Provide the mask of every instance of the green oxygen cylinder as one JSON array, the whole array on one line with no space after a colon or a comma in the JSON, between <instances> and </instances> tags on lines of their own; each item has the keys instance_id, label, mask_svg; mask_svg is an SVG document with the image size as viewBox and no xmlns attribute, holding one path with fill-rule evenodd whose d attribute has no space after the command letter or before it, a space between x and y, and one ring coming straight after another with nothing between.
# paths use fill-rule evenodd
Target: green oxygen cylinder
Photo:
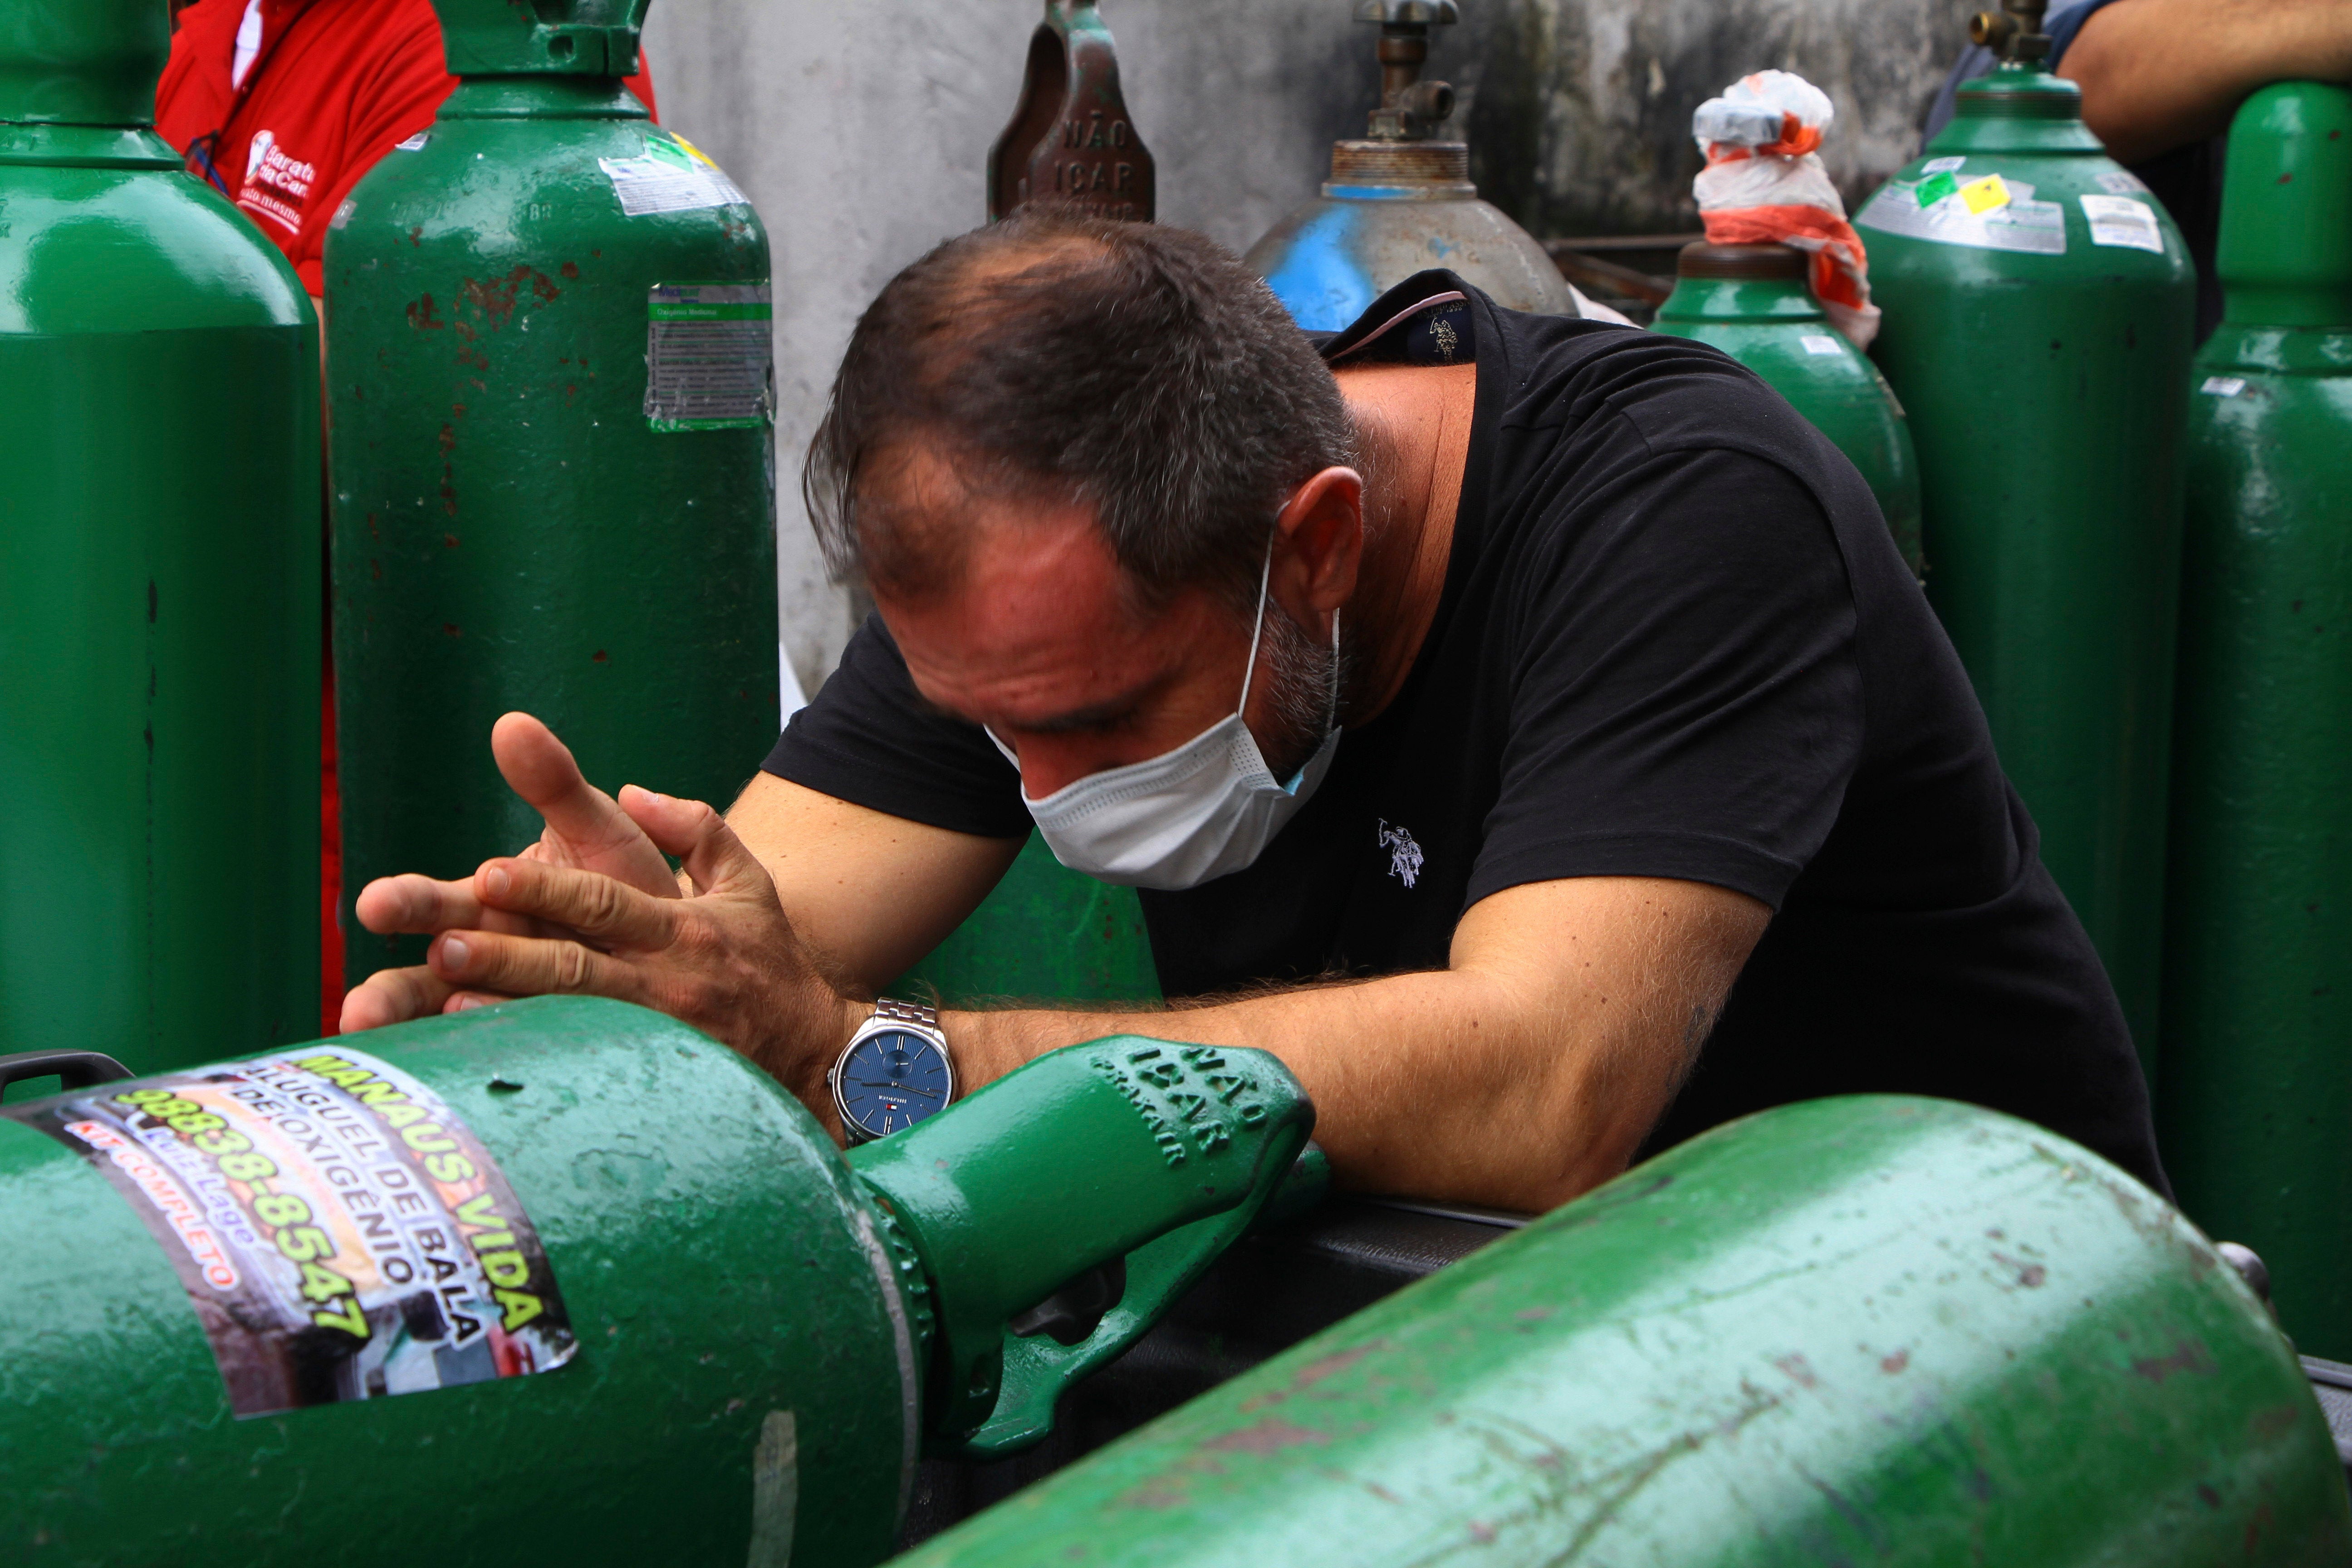
<instances>
[{"instance_id":1,"label":"green oxygen cylinder","mask_svg":"<svg viewBox=\"0 0 2352 1568\"><path fill-rule=\"evenodd\" d=\"M1829 323L1807 281L1808 257L1792 247L1775 244L1700 244L1686 245L1680 253L1675 288L1655 314L1654 331L1703 342L1740 361L1780 393L1852 460L1871 489L1908 565L1922 576L1919 468L1904 409L1872 363Z\"/></svg>"},{"instance_id":2,"label":"green oxygen cylinder","mask_svg":"<svg viewBox=\"0 0 2352 1568\"><path fill-rule=\"evenodd\" d=\"M490 725L508 710L533 711L567 741L588 777L610 790L627 781L725 805L756 768L779 727L769 244L741 192L692 147L654 126L620 79L635 68L644 2L438 0L451 72L463 78L427 132L383 157L333 219L326 246L339 746L349 977L422 959L419 940L369 938L352 917L352 900L371 878L409 870L456 877L536 838L541 825L498 775L487 747Z\"/></svg>"},{"instance_id":3,"label":"green oxygen cylinder","mask_svg":"<svg viewBox=\"0 0 2352 1568\"><path fill-rule=\"evenodd\" d=\"M2006 58L1992 74L1960 89L1955 120L1855 216L1870 247L1873 298L1885 311L1873 353L1908 412L1920 462L1929 596L1971 676L2005 770L2039 826L2042 855L2102 953L2152 1083L2155 1079L2172 671L2178 595L2184 382L2192 345L2194 272L2180 237L2158 202L2105 153L2079 117L2079 89L2043 68L2039 0L2013 0Z\"/></svg>"},{"instance_id":4,"label":"green oxygen cylinder","mask_svg":"<svg viewBox=\"0 0 2352 1568\"><path fill-rule=\"evenodd\" d=\"M317 318L291 268L227 201L191 177L152 129L155 82L168 53L171 23L163 0L20 0L0 11L0 414L10 452L0 485L0 1053L86 1040L147 1071L313 1032L318 997L320 445Z\"/></svg>"},{"instance_id":5,"label":"green oxygen cylinder","mask_svg":"<svg viewBox=\"0 0 2352 1568\"><path fill-rule=\"evenodd\" d=\"M199 1563L397 1568L421 1551L451 1566L550 1563L852 1568L888 1554L919 1452L1001 1454L1045 1434L1062 1388L1129 1344L1257 1214L1300 1155L1313 1110L1291 1075L1265 1053L1117 1038L1053 1053L903 1133L842 1157L802 1106L729 1049L674 1020L617 1002L553 997L478 1010L156 1078L108 1082L104 1060L68 1051L0 1061L0 1077L63 1070L78 1087L0 1115L0 1560L73 1568Z\"/></svg>"},{"instance_id":6,"label":"green oxygen cylinder","mask_svg":"<svg viewBox=\"0 0 2352 1568\"><path fill-rule=\"evenodd\" d=\"M1866 1096L1798 1103L1710 1131L1267 1362L900 1558L905 1568L1332 1563L1371 1568L1444 1563L1764 1565L2127 1563L2148 1568L2341 1563L2352 1553L2352 1504L2326 1424L2294 1353L2252 1291L2179 1214L2113 1166L2036 1127L1956 1102Z\"/></svg>"},{"instance_id":7,"label":"green oxygen cylinder","mask_svg":"<svg viewBox=\"0 0 2352 1568\"><path fill-rule=\"evenodd\" d=\"M2344 479L2344 453L2352 444L2352 94L2342 86L2297 81L2267 88L2246 101L2230 131L2218 264L2225 298L2224 321L2200 353L2190 381L2185 557L2165 1000L2163 1146L2182 1205L2200 1224L2253 1245L2270 1267L2282 1322L2310 1354L2352 1360L2352 1250L2345 1247L2344 1218L2352 1207L2352 489Z\"/></svg>"},{"instance_id":8,"label":"green oxygen cylinder","mask_svg":"<svg viewBox=\"0 0 2352 1568\"><path fill-rule=\"evenodd\" d=\"M1024 998L1054 1001L1159 1001L1161 994L1139 900L1132 889L1103 883L1059 864L1041 837L1033 835L989 896L952 933L889 990L928 992L950 1006L987 999Z\"/></svg>"}]
</instances>

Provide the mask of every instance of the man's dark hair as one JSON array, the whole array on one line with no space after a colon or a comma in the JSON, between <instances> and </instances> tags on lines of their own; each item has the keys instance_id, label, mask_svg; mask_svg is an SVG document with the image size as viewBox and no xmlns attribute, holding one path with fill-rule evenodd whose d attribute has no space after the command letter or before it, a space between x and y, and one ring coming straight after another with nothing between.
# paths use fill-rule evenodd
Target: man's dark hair
<instances>
[{"instance_id":1,"label":"man's dark hair","mask_svg":"<svg viewBox=\"0 0 2352 1568\"><path fill-rule=\"evenodd\" d=\"M1118 562L1147 606L1194 584L1250 604L1276 514L1289 493L1318 470L1351 460L1354 430L1331 374L1263 281L1212 240L1181 229L1036 208L943 244L895 277L857 322L803 468L803 494L832 573L907 593L953 583L965 549L961 528L882 496L889 475L873 471L919 446L948 459L960 484L984 493L1043 493L1092 506Z\"/></svg>"}]
</instances>

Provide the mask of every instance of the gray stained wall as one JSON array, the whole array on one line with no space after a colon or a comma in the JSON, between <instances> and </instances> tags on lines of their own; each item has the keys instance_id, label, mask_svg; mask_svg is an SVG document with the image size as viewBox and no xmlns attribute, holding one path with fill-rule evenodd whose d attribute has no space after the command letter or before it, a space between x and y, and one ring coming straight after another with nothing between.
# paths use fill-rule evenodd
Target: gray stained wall
<instances>
[{"instance_id":1,"label":"gray stained wall","mask_svg":"<svg viewBox=\"0 0 2352 1568\"><path fill-rule=\"evenodd\" d=\"M778 384L779 587L789 662L810 689L833 666L849 628L849 595L826 581L797 497L799 460L856 315L892 273L938 241L984 221L982 163L1013 103L1038 0L657 0L648 18L647 47L665 122L713 155L757 203L774 245ZM1686 133L1692 108L1745 72L1774 66L1799 71L1831 93L1839 113L1823 154L1851 204L1913 156L1920 118L1976 7L1960 0L1460 0L1464 24L1439 31L1431 70L1456 85L1481 190L1539 237L1688 230L1697 226L1688 185L1700 160ZM1333 138L1359 134L1378 92L1372 27L1352 22L1352 0L1105 0L1135 121L1158 162L1160 216L1243 248L1322 179Z\"/></svg>"}]
</instances>

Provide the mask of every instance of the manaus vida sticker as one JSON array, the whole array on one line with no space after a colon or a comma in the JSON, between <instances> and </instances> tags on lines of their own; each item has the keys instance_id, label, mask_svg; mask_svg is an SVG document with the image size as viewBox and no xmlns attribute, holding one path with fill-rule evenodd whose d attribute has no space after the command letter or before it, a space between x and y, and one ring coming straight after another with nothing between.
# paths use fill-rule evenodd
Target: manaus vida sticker
<instances>
[{"instance_id":1,"label":"manaus vida sticker","mask_svg":"<svg viewBox=\"0 0 2352 1568\"><path fill-rule=\"evenodd\" d=\"M566 1363L578 1347L534 1228L486 1148L433 1091L393 1065L335 1042L270 1058L131 1080L5 1107L5 1112L83 1153L133 1207L172 1260L207 1335L235 1412L242 1417L340 1401L376 1398L549 1370Z\"/></svg>"}]
</instances>

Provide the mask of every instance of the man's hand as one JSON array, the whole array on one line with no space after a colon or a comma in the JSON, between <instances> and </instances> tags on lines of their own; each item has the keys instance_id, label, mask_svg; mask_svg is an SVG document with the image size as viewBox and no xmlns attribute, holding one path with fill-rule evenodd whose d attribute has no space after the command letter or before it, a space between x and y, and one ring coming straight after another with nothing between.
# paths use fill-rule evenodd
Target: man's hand
<instances>
[{"instance_id":1,"label":"man's hand","mask_svg":"<svg viewBox=\"0 0 2352 1568\"><path fill-rule=\"evenodd\" d=\"M572 754L546 726L526 713L504 715L492 729L492 754L509 786L540 813L546 826L540 840L521 852L521 858L539 864L603 872L640 891L674 899L679 890L662 852L618 803L587 783ZM457 928L518 934L556 934L533 926L529 919L482 907L471 880L442 881L415 873L373 880L359 895L354 909L361 924L372 932L433 934ZM344 1033L363 1030L499 997L482 993L463 998L428 966L379 972L346 995L340 1025Z\"/></svg>"},{"instance_id":2,"label":"man's hand","mask_svg":"<svg viewBox=\"0 0 2352 1568\"><path fill-rule=\"evenodd\" d=\"M481 907L541 930L559 927L578 938L485 929L446 931L427 952L429 971L465 1004L475 994L592 994L638 1003L690 1023L736 1048L825 1117L824 1073L871 1008L844 997L821 974L787 919L768 873L710 805L633 789L624 792L623 808L652 844L680 858L698 893L689 899L631 887L604 874L522 857L485 862L470 887Z\"/></svg>"}]
</instances>

